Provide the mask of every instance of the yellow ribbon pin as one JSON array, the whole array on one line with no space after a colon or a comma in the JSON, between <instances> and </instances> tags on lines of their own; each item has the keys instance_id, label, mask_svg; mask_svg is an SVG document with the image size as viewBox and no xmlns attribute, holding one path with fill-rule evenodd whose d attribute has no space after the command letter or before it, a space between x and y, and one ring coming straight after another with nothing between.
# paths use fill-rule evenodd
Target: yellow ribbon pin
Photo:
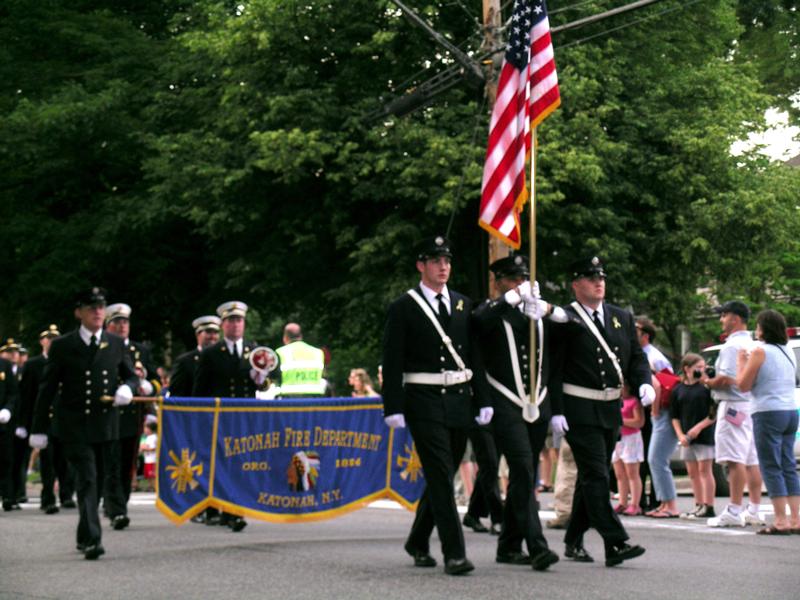
<instances>
[{"instance_id":1,"label":"yellow ribbon pin","mask_svg":"<svg viewBox=\"0 0 800 600\"><path fill-rule=\"evenodd\" d=\"M463 300L460 299L457 304L456 306L456 310L461 311L463 311L463 304L464 304Z\"/></svg>"}]
</instances>

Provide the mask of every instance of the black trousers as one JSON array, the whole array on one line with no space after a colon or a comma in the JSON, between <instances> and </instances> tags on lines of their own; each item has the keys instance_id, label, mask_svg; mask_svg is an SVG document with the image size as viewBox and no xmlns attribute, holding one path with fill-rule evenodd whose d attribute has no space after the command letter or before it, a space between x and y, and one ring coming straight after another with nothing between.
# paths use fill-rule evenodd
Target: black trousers
<instances>
[{"instance_id":1,"label":"black trousers","mask_svg":"<svg viewBox=\"0 0 800 600\"><path fill-rule=\"evenodd\" d=\"M139 455L140 437L138 436L120 438L117 443L118 447L120 470L120 479L122 490L126 503L129 501L132 488L132 482L136 472L138 453Z\"/></svg>"},{"instance_id":2,"label":"black trousers","mask_svg":"<svg viewBox=\"0 0 800 600\"><path fill-rule=\"evenodd\" d=\"M71 499L75 489L73 472L64 455L63 443L51 434L47 448L40 450L39 458L42 481L41 506L45 507L56 504L55 491L55 481L58 480L59 498L61 503Z\"/></svg>"},{"instance_id":3,"label":"black trousers","mask_svg":"<svg viewBox=\"0 0 800 600\"><path fill-rule=\"evenodd\" d=\"M539 504L535 496L536 477L539 455L544 445L549 420L541 418L534 423L527 423L522 417L521 408L507 400L495 398L495 415L491 424L498 433L496 437L498 449L506 458L509 468L509 479L501 534L498 541L498 554L521 551L524 539L530 555L536 555L547 549L548 545L543 535L541 523L538 514Z\"/></svg>"},{"instance_id":4,"label":"black trousers","mask_svg":"<svg viewBox=\"0 0 800 600\"><path fill-rule=\"evenodd\" d=\"M16 497L13 493L12 472L13 456L12 458L13 446L13 432L6 427L6 430L0 430L0 495L3 499L3 503L8 504L16 502Z\"/></svg>"},{"instance_id":5,"label":"black trousers","mask_svg":"<svg viewBox=\"0 0 800 600\"><path fill-rule=\"evenodd\" d=\"M606 548L622 543L627 540L628 536L617 514L613 511L610 500L609 469L614 446L618 437L618 430L588 425L571 425L566 437L574 456L578 471L578 475L569 523L564 540L567 545L582 545L584 533L591 527L597 530L604 541Z\"/></svg>"},{"instance_id":6,"label":"black trousers","mask_svg":"<svg viewBox=\"0 0 800 600\"><path fill-rule=\"evenodd\" d=\"M499 456L493 432L491 426L480 426L476 425L468 429L468 436L473 448L478 466L478 472L474 489L469 501L468 514L476 518L491 516L491 523L501 523L503 518L503 505L498 480Z\"/></svg>"},{"instance_id":7,"label":"black trousers","mask_svg":"<svg viewBox=\"0 0 800 600\"><path fill-rule=\"evenodd\" d=\"M67 460L74 470L79 512L79 522L77 532L77 544L98 544L101 540L101 528L98 508L100 487L98 481L102 478L110 484L104 498L105 505L110 515L124 514L125 507L119 483L119 470L112 467L115 463L112 441L91 444L80 442L64 442L63 446ZM116 478L116 486L112 483Z\"/></svg>"},{"instance_id":8,"label":"black trousers","mask_svg":"<svg viewBox=\"0 0 800 600\"><path fill-rule=\"evenodd\" d=\"M641 430L643 441L644 460L640 464L640 476L642 483L642 492L640 500L640 507L645 511L655 507L659 504L656 499L655 488L653 484L648 461L647 459L652 430L651 407L644 407L645 423ZM647 479L650 478L650 495L647 494Z\"/></svg>"},{"instance_id":9,"label":"black trousers","mask_svg":"<svg viewBox=\"0 0 800 600\"><path fill-rule=\"evenodd\" d=\"M454 496L454 477L465 451L467 436L466 428L455 428L431 421L413 420L408 423L425 475L426 486L418 505L414 522L408 538L408 545L420 552L430 552L430 536L435 525L437 529L445 559L458 559L465 558L465 547L463 534Z\"/></svg>"},{"instance_id":10,"label":"black trousers","mask_svg":"<svg viewBox=\"0 0 800 600\"><path fill-rule=\"evenodd\" d=\"M13 488L12 494L15 500L18 501L27 497L26 486L27 488L27 471L28 463L32 450L28 442L28 437L22 438L12 435L12 454L13 458L11 476L11 480Z\"/></svg>"}]
</instances>

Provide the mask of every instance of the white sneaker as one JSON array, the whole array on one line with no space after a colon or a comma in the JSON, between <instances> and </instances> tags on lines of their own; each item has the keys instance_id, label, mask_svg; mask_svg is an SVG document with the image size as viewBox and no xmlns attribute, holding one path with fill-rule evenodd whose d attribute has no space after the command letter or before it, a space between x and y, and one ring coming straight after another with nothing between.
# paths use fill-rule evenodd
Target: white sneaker
<instances>
[{"instance_id":1,"label":"white sneaker","mask_svg":"<svg viewBox=\"0 0 800 600\"><path fill-rule=\"evenodd\" d=\"M744 518L743 520L745 525L751 525L755 527L762 527L766 525L766 522L760 517L758 513L753 513L748 510L743 511Z\"/></svg>"},{"instance_id":2,"label":"white sneaker","mask_svg":"<svg viewBox=\"0 0 800 600\"><path fill-rule=\"evenodd\" d=\"M745 522L741 515L735 515L730 512L727 507L718 516L707 519L707 525L711 527L745 527Z\"/></svg>"}]
</instances>

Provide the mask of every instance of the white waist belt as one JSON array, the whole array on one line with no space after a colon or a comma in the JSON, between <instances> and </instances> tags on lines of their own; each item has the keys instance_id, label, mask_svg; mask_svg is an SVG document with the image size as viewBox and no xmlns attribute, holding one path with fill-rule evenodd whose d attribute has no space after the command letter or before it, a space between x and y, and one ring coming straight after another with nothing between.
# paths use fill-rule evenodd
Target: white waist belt
<instances>
[{"instance_id":1,"label":"white waist belt","mask_svg":"<svg viewBox=\"0 0 800 600\"><path fill-rule=\"evenodd\" d=\"M576 385L568 383L563 383L563 393L573 396L588 399L602 401L612 401L621 398L621 388L607 388L600 390Z\"/></svg>"},{"instance_id":2,"label":"white waist belt","mask_svg":"<svg viewBox=\"0 0 800 600\"><path fill-rule=\"evenodd\" d=\"M403 373L403 384L415 384L445 386L451 386L465 383L472 380L473 372L469 369L458 371L445 371L437 373Z\"/></svg>"}]
</instances>

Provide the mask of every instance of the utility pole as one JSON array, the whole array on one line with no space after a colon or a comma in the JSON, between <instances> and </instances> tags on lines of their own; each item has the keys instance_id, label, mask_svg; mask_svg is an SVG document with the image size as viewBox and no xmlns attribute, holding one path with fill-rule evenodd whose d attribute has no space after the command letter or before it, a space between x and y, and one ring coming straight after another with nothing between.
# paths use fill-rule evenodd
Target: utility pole
<instances>
[{"instance_id":1,"label":"utility pole","mask_svg":"<svg viewBox=\"0 0 800 600\"><path fill-rule=\"evenodd\" d=\"M493 49L503 45L498 38L502 23L500 0L483 0L483 14L484 40L482 50L489 52ZM495 103L500 70L502 64L503 54L495 53L485 62L485 92L487 100L487 106L491 109ZM508 256L510 252L509 247L493 236L488 236L488 256L489 264L501 258ZM491 296L493 275L489 271L489 290Z\"/></svg>"}]
</instances>

